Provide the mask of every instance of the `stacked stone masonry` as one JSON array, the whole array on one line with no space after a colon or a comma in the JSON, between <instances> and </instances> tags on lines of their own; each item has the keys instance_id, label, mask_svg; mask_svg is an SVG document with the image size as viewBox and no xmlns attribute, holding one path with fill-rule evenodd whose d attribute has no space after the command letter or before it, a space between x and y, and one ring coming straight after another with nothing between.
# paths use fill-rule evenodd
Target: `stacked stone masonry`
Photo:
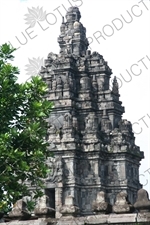
<instances>
[{"instance_id":1,"label":"stacked stone masonry","mask_svg":"<svg viewBox=\"0 0 150 225\"><path fill-rule=\"evenodd\" d=\"M48 85L49 89L46 98L50 101L54 102L54 108L48 120L49 124L47 139L49 143L49 150L54 153L54 157L47 159L47 163L51 170L49 176L44 180L45 184L45 193L43 201L36 208L34 214L39 218L46 215L47 219L35 219L33 224L111 224L135 223L150 221L150 217L149 212L150 206L147 194L143 189L139 181L139 171L140 161L144 158L144 154L136 144L131 122L121 117L125 111L120 100L119 89L116 77L114 77L113 83L110 85L110 79L112 72L104 58L97 52L91 52L88 48L89 43L86 37L86 29L80 21L81 15L78 7L70 7L66 15L66 19L63 18L58 39L60 50L59 54L49 53L45 62L45 66L41 68L40 74ZM147 203L137 199L137 193L140 189ZM141 204L147 204L146 212L142 212L142 216L138 213L141 209ZM28 224L29 222L17 222L17 224ZM54 215L55 219L49 219L53 217ZM14 224L12 220L11 224Z\"/></svg>"},{"instance_id":2,"label":"stacked stone masonry","mask_svg":"<svg viewBox=\"0 0 150 225\"><path fill-rule=\"evenodd\" d=\"M60 29L61 32L58 38L58 42L60 47L60 54L49 53L48 57L45 61L45 66L41 70L41 75L50 88L46 98L54 102L55 107L49 119L48 140L50 144L50 151L54 151L55 159L49 159L47 163L53 168L53 173L45 180L47 189L55 189L55 201L56 217L61 217L60 209L65 203L66 199L70 194L74 199L74 203L79 209L81 215L89 215L92 211L92 203L96 198L97 194L101 191L105 191L107 200L110 204L114 204L116 194L121 191L125 191L131 203L136 202L137 191L142 187L139 181L139 169L140 161L143 157L143 152L140 151L139 147L135 145L135 138L132 129L132 124L128 121L121 118L124 112L124 108L120 99L118 84L115 77L113 81L112 88L110 88L110 79L112 72L104 58L97 52L91 53L88 49L88 41L86 37L86 30L80 21L81 16L78 7L72 7L67 10L66 21L63 20Z\"/></svg>"},{"instance_id":3,"label":"stacked stone masonry","mask_svg":"<svg viewBox=\"0 0 150 225\"><path fill-rule=\"evenodd\" d=\"M0 223L3 225L14 225L18 224L23 225L33 224L38 225L83 225L87 224L91 225L102 224L113 224L117 225L122 224L146 224L150 224L150 202L148 194L144 189L140 189L137 194L137 200L133 206L128 200L127 195L125 191L121 191L121 192L117 194L116 199L114 205L110 205L106 200L105 196L105 192L102 191L97 194L97 198L92 204L92 211L91 215L84 216L80 215L80 211L79 207L75 206L74 201L74 197L70 195L66 199L65 203L60 210L62 215L59 219L55 217L55 209L51 208L50 204L50 200L48 196L44 195L38 199L33 213L30 213L27 208L26 200L21 199L17 201L12 210L7 216L0 215Z\"/></svg>"}]
</instances>

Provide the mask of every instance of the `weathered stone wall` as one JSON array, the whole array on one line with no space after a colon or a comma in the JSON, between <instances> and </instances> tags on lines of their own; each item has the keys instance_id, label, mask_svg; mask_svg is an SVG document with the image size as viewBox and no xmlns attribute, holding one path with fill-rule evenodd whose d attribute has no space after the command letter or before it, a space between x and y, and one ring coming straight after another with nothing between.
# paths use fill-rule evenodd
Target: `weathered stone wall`
<instances>
[{"instance_id":1,"label":"weathered stone wall","mask_svg":"<svg viewBox=\"0 0 150 225\"><path fill-rule=\"evenodd\" d=\"M65 204L59 209L62 215L60 218L56 218L55 210L50 207L50 199L45 195L39 198L32 215L29 212L27 208L26 202L22 199L17 201L12 210L9 214L2 217L0 221L1 225L17 225L15 224L23 225L27 225L31 224L38 225L81 225L90 224L88 225L113 224L119 225L128 224L143 225L145 224L150 225L150 201L147 192L143 189L139 189L137 196L137 200L134 205L130 204L128 201L126 192L120 192L116 197L115 205L111 205L105 201L105 193L102 191L98 193L95 202L91 203L93 211L92 215L83 216L80 214L80 210L74 203L74 199L70 194L65 200Z\"/></svg>"},{"instance_id":2,"label":"weathered stone wall","mask_svg":"<svg viewBox=\"0 0 150 225\"><path fill-rule=\"evenodd\" d=\"M125 190L132 205L136 200L137 191L142 187L139 180L139 168L140 162L143 157L143 153L136 144L131 122L121 118L124 112L124 108L120 99L119 89L116 77L114 77L113 83L110 85L110 79L112 72L102 55L97 52L91 52L88 48L89 43L86 37L86 29L80 21L81 15L78 7L70 7L67 12L66 17L62 22L58 39L60 50L59 54L49 53L44 65L41 69L40 73L42 77L47 83L49 88L46 98L54 103L54 108L48 120L49 125L47 141L50 143L49 150L54 153L56 162L48 161L50 167L53 171L45 181L45 185L47 189L55 189L55 205L57 219L61 216L60 209L65 203L67 197L70 195L74 198L74 204L79 207L81 215L90 215L92 212L92 203L96 198L97 194L103 190L106 194L106 199L112 206L115 202L115 196L121 191Z\"/></svg>"}]
</instances>

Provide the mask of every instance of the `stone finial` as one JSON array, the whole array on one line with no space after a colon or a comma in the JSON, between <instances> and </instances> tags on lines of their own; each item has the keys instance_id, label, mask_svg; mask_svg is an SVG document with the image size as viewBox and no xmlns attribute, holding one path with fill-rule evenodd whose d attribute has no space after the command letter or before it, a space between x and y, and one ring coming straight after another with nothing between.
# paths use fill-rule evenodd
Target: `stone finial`
<instances>
[{"instance_id":1,"label":"stone finial","mask_svg":"<svg viewBox=\"0 0 150 225\"><path fill-rule=\"evenodd\" d=\"M50 216L54 217L55 210L49 206L49 197L47 195L43 195L43 196L39 198L36 206L35 207L34 211L35 215L37 215L39 217L44 217L52 215Z\"/></svg>"},{"instance_id":2,"label":"stone finial","mask_svg":"<svg viewBox=\"0 0 150 225\"><path fill-rule=\"evenodd\" d=\"M113 80L113 85L112 89L113 93L118 94L119 94L119 87L118 82L116 76L115 76Z\"/></svg>"},{"instance_id":3,"label":"stone finial","mask_svg":"<svg viewBox=\"0 0 150 225\"><path fill-rule=\"evenodd\" d=\"M119 129L123 132L127 132L132 133L132 126L131 122L125 119L121 119L118 124L119 125Z\"/></svg>"},{"instance_id":4,"label":"stone finial","mask_svg":"<svg viewBox=\"0 0 150 225\"><path fill-rule=\"evenodd\" d=\"M141 212L150 212L150 203L149 196L147 191L143 189L140 189L137 194L137 199L134 205L135 208Z\"/></svg>"},{"instance_id":5,"label":"stone finial","mask_svg":"<svg viewBox=\"0 0 150 225\"><path fill-rule=\"evenodd\" d=\"M67 12L66 17L67 22L72 22L79 21L81 17L81 15L78 7L70 7Z\"/></svg>"},{"instance_id":6,"label":"stone finial","mask_svg":"<svg viewBox=\"0 0 150 225\"><path fill-rule=\"evenodd\" d=\"M134 207L128 202L127 197L127 193L125 191L121 191L121 192L117 194L116 199L116 201L114 205L113 206L113 212L118 213L118 214L121 213L129 213L134 211Z\"/></svg>"},{"instance_id":7,"label":"stone finial","mask_svg":"<svg viewBox=\"0 0 150 225\"><path fill-rule=\"evenodd\" d=\"M103 214L110 213L112 210L112 206L108 203L105 201L105 192L102 191L97 193L97 197L95 201L93 202L92 207L93 211L97 213L98 214Z\"/></svg>"},{"instance_id":8,"label":"stone finial","mask_svg":"<svg viewBox=\"0 0 150 225\"><path fill-rule=\"evenodd\" d=\"M65 204L61 207L60 212L60 214L61 212L63 216L75 216L79 213L79 209L74 203L74 197L70 195L68 196L67 196L65 200Z\"/></svg>"},{"instance_id":9,"label":"stone finial","mask_svg":"<svg viewBox=\"0 0 150 225\"><path fill-rule=\"evenodd\" d=\"M14 204L12 209L9 214L9 218L10 217L13 219L26 219L30 218L31 215L30 214L27 208L27 204L26 203L23 199L18 200L15 204Z\"/></svg>"}]
</instances>

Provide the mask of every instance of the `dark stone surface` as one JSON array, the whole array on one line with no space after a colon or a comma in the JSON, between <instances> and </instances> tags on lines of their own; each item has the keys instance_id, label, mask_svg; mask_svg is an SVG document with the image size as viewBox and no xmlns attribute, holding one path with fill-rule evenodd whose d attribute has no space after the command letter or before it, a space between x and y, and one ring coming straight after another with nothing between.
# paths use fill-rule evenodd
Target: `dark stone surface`
<instances>
[{"instance_id":1,"label":"dark stone surface","mask_svg":"<svg viewBox=\"0 0 150 225\"><path fill-rule=\"evenodd\" d=\"M120 100L119 89L116 76L113 81L112 88L110 86L110 79L112 72L102 55L95 51L91 52L88 48L89 43L86 37L86 29L80 21L81 15L78 7L70 7L66 16L66 22L63 18L58 39L60 50L59 54L49 53L44 66L41 70L41 76L47 82L49 89L46 98L54 102L55 107L49 118L49 127L47 140L50 144L49 148L54 154L57 159L49 163L50 168L53 168L51 173L45 181L47 188L55 188L55 199L56 217L61 217L60 209L65 203L65 199L71 194L74 198L74 204L79 207L81 215L93 213L92 204L95 200L98 192L103 191L106 193L106 202L112 205L114 204L116 195L121 191L126 191L129 201L133 204L136 199L137 191L142 187L139 181L139 163L143 156L143 152L140 151L139 147L135 145L135 138L132 129L132 125L128 120L122 119L124 108ZM57 157L60 157L60 166L58 162Z\"/></svg>"}]
</instances>

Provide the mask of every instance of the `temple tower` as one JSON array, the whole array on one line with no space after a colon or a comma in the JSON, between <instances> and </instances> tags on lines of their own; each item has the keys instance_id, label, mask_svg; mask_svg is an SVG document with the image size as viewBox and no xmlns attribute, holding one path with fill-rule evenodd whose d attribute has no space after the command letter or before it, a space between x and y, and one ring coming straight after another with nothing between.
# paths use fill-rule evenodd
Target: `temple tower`
<instances>
[{"instance_id":1,"label":"temple tower","mask_svg":"<svg viewBox=\"0 0 150 225\"><path fill-rule=\"evenodd\" d=\"M46 98L53 102L55 106L49 118L48 141L50 144L49 148L54 154L55 158L49 158L47 162L51 168L51 172L45 181L46 185L46 193L53 199L51 203L56 210L56 217L60 217L67 207L67 202L73 206L74 213L82 215L93 213L92 207L92 203L96 198L98 192L103 191L106 193L106 197L110 204L113 204L116 194L122 190L128 193L130 203L135 203L136 193L141 187L139 180L139 169L140 161L143 157L143 152L140 151L139 147L135 145L135 140L132 128L132 124L128 121L121 118L124 111L120 98L117 80L118 79L114 78L113 87L110 89L110 79L112 72L104 58L97 52L91 52L88 48L88 41L86 37L86 30L80 21L81 16L78 7L70 7L66 15L66 19L63 18L58 39L60 50L59 54L49 53L44 66L41 70L40 74L47 83L49 88Z\"/></svg>"}]
</instances>

